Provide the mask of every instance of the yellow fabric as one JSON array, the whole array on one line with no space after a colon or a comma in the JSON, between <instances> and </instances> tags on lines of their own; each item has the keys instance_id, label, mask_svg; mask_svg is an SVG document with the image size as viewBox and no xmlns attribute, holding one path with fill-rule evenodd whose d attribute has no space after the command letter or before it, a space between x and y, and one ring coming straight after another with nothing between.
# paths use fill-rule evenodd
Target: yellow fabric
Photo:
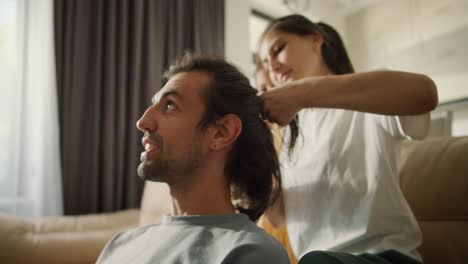
<instances>
[{"instance_id":1,"label":"yellow fabric","mask_svg":"<svg viewBox=\"0 0 468 264\"><path fill-rule=\"evenodd\" d=\"M264 216L261 216L257 223L257 225L263 229L281 243L285 249L288 255L290 263L293 264L297 264L298 262L297 258L294 254L290 245L286 227L287 226L283 225L279 228L276 228L272 226L272 225L267 218L263 215Z\"/></svg>"},{"instance_id":2,"label":"yellow fabric","mask_svg":"<svg viewBox=\"0 0 468 264\"><path fill-rule=\"evenodd\" d=\"M298 260L293 251L290 245L286 225L283 225L279 228L275 228L270 222L263 214L257 222L258 226L263 229L281 243L281 244L285 249L288 255L291 264L298 264ZM278 154L280 152L283 142L283 129L279 126L273 123L269 123L273 137L274 146Z\"/></svg>"},{"instance_id":3,"label":"yellow fabric","mask_svg":"<svg viewBox=\"0 0 468 264\"><path fill-rule=\"evenodd\" d=\"M270 122L269 126L271 130L273 138L273 142L275 147L275 149L278 155L281 151L281 149L283 142L283 128L275 124L271 124Z\"/></svg>"}]
</instances>

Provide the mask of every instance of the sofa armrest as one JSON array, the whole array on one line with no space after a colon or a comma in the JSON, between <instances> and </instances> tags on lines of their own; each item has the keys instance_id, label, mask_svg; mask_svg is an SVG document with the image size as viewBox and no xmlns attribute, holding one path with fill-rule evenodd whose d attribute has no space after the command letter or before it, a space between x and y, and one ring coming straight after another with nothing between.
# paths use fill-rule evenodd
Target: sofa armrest
<instances>
[{"instance_id":1,"label":"sofa armrest","mask_svg":"<svg viewBox=\"0 0 468 264\"><path fill-rule=\"evenodd\" d=\"M17 219L17 221L22 221L27 224L32 226L30 230L37 233L64 232L83 232L97 230L95 231L110 229L120 229L138 225L140 214L140 209L129 209L116 212L84 215L70 216L45 217L33 219Z\"/></svg>"},{"instance_id":2,"label":"sofa armrest","mask_svg":"<svg viewBox=\"0 0 468 264\"><path fill-rule=\"evenodd\" d=\"M468 137L444 137L440 138L432 138L421 141L406 141L402 142L399 162L399 172L401 189L411 208L418 220L466 220L468 217L468 208L466 204L468 197Z\"/></svg>"},{"instance_id":3,"label":"sofa armrest","mask_svg":"<svg viewBox=\"0 0 468 264\"><path fill-rule=\"evenodd\" d=\"M115 213L77 216L49 217L35 219L24 219L0 213L0 263L45 263L49 264L60 263L94 263L107 242L116 234L126 229L137 227L139 216L139 210L128 210Z\"/></svg>"}]
</instances>

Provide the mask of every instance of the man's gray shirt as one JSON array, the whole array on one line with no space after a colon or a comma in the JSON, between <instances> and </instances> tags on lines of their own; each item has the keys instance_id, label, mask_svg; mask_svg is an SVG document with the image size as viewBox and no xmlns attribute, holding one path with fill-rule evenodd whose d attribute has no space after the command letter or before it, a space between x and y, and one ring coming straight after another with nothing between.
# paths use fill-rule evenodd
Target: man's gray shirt
<instances>
[{"instance_id":1,"label":"man's gray shirt","mask_svg":"<svg viewBox=\"0 0 468 264\"><path fill-rule=\"evenodd\" d=\"M247 264L254 263L289 263L288 257L281 244L258 227L243 214L235 214L233 215L189 216L165 216L161 224L157 225L150 225L133 230L120 233L110 240L100 255L97 263L136 263L140 264L149 263L198 263L202 264L221 263L225 264L232 263L243 263Z\"/></svg>"}]
</instances>

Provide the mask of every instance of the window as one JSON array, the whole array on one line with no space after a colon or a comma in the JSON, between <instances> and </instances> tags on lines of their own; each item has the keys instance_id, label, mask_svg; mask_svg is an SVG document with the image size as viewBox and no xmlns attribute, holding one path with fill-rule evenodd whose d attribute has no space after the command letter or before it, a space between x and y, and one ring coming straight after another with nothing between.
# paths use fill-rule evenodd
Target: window
<instances>
[{"instance_id":1,"label":"window","mask_svg":"<svg viewBox=\"0 0 468 264\"><path fill-rule=\"evenodd\" d=\"M18 52L20 28L19 21L20 13L19 15L18 1L14 0L4 0L0 2L0 144L1 148L0 155L0 210L9 212L13 209L9 207L10 201L15 195L17 186L15 177L9 177L8 173L13 165L10 156L16 154L11 152L12 146L15 142L11 141L13 133L18 133L14 128L14 119L18 113L14 110L19 109L15 103L17 96L20 94L17 89L19 80L18 75L18 63L19 59Z\"/></svg>"},{"instance_id":2,"label":"window","mask_svg":"<svg viewBox=\"0 0 468 264\"><path fill-rule=\"evenodd\" d=\"M61 214L62 210L60 160L59 155L58 116L56 100L55 71L53 39L53 0L0 0L0 160L0 211L27 217L32 217Z\"/></svg>"},{"instance_id":3,"label":"window","mask_svg":"<svg viewBox=\"0 0 468 264\"><path fill-rule=\"evenodd\" d=\"M251 53L253 54L257 51L257 47L259 39L260 39L261 35L269 23L269 22L273 20L274 19L270 17L259 12L253 9L249 19L250 41L249 45Z\"/></svg>"}]
</instances>

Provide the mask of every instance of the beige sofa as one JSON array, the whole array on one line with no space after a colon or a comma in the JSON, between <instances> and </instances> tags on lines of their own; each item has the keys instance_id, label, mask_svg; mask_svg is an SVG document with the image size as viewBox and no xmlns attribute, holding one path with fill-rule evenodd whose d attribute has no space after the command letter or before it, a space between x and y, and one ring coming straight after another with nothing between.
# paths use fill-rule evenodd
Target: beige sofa
<instances>
[{"instance_id":1,"label":"beige sofa","mask_svg":"<svg viewBox=\"0 0 468 264\"><path fill-rule=\"evenodd\" d=\"M420 141L406 141L402 143L400 154L400 165L399 170L402 189L417 217L423 232L424 242L420 250L426 263L467 263L468 257L468 137L461 138L437 138ZM94 215L55 217L28 220L0 214L0 263L93 263L108 240L118 231L159 221L160 217L169 211L170 204L167 200L167 186L151 183L145 186L141 210L127 210L114 213Z\"/></svg>"},{"instance_id":2,"label":"beige sofa","mask_svg":"<svg viewBox=\"0 0 468 264\"><path fill-rule=\"evenodd\" d=\"M123 210L118 212L75 216L46 217L37 219L22 219L0 213L0 263L10 263L19 264L23 263L48 264L65 263L87 264L95 262L99 254L109 239L118 232L144 225L160 222L162 215L170 213L169 191L166 185L158 183L148 182L145 186L142 202L141 209L135 209Z\"/></svg>"},{"instance_id":3,"label":"beige sofa","mask_svg":"<svg viewBox=\"0 0 468 264\"><path fill-rule=\"evenodd\" d=\"M422 141L409 141L403 142L400 155L400 165L399 170L401 187L404 194L417 218L423 234L423 244L420 250L425 263L455 264L468 263L468 137L457 138L448 137L446 138L435 138Z\"/></svg>"}]
</instances>

